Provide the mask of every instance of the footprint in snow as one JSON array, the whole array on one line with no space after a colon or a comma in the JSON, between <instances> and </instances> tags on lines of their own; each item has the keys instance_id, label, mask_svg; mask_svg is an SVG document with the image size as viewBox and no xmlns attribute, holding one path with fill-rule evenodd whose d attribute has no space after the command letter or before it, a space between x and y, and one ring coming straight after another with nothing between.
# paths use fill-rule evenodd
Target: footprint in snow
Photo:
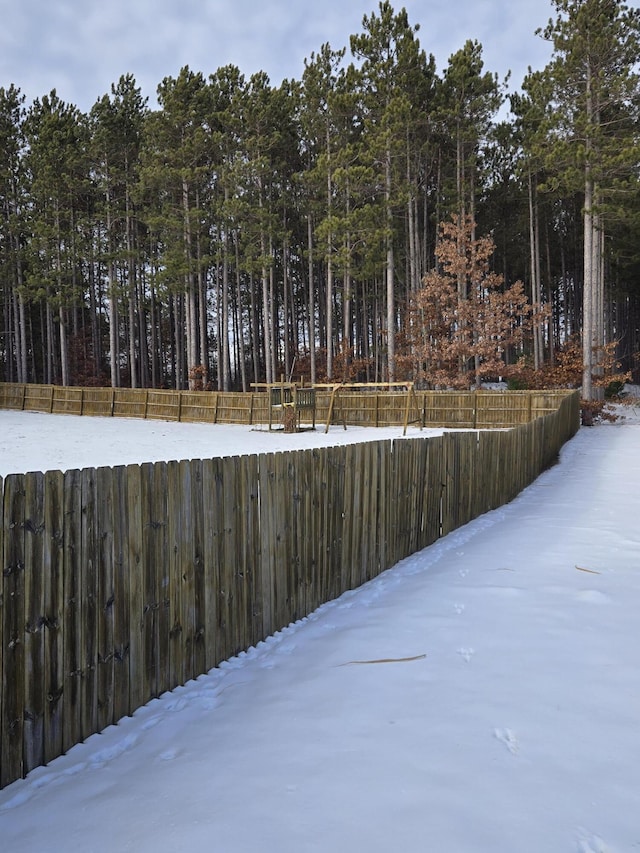
<instances>
[{"instance_id":1,"label":"footprint in snow","mask_svg":"<svg viewBox=\"0 0 640 853\"><path fill-rule=\"evenodd\" d=\"M583 602L595 604L607 604L611 602L611 600L609 596L597 590L582 590L577 595L577 599Z\"/></svg>"},{"instance_id":2,"label":"footprint in snow","mask_svg":"<svg viewBox=\"0 0 640 853\"><path fill-rule=\"evenodd\" d=\"M198 708L204 711L211 711L219 705L219 701L216 695L203 693L196 696L195 698Z\"/></svg>"},{"instance_id":3,"label":"footprint in snow","mask_svg":"<svg viewBox=\"0 0 640 853\"><path fill-rule=\"evenodd\" d=\"M514 732L508 728L501 729L497 727L494 731L494 737L505 745L511 754L515 755L518 751L518 742Z\"/></svg>"},{"instance_id":4,"label":"footprint in snow","mask_svg":"<svg viewBox=\"0 0 640 853\"><path fill-rule=\"evenodd\" d=\"M613 849L603 841L603 839L596 835L594 835L583 829L579 829L578 834L577 849L578 853L614 853Z\"/></svg>"},{"instance_id":5,"label":"footprint in snow","mask_svg":"<svg viewBox=\"0 0 640 853\"><path fill-rule=\"evenodd\" d=\"M90 760L92 767L101 766L115 759L135 746L138 740L138 736L132 733L117 742L94 753Z\"/></svg>"},{"instance_id":6,"label":"footprint in snow","mask_svg":"<svg viewBox=\"0 0 640 853\"><path fill-rule=\"evenodd\" d=\"M25 784L16 794L4 803L0 805L0 812L12 809L24 804L25 803L30 800L33 794L33 787Z\"/></svg>"},{"instance_id":7,"label":"footprint in snow","mask_svg":"<svg viewBox=\"0 0 640 853\"><path fill-rule=\"evenodd\" d=\"M165 701L164 709L168 711L178 712L183 710L187 705L187 699L180 697L175 697L175 696Z\"/></svg>"},{"instance_id":8,"label":"footprint in snow","mask_svg":"<svg viewBox=\"0 0 640 853\"><path fill-rule=\"evenodd\" d=\"M467 662L469 662L471 658L475 653L475 649L471 648L458 648L457 653Z\"/></svg>"},{"instance_id":9,"label":"footprint in snow","mask_svg":"<svg viewBox=\"0 0 640 853\"><path fill-rule=\"evenodd\" d=\"M175 759L179 754L179 750L171 748L164 751L158 755L158 758L163 761L170 761Z\"/></svg>"},{"instance_id":10,"label":"footprint in snow","mask_svg":"<svg viewBox=\"0 0 640 853\"><path fill-rule=\"evenodd\" d=\"M454 609L457 615L461 615L464 611L465 609L465 605L461 603L457 603L455 604L454 605Z\"/></svg>"}]
</instances>

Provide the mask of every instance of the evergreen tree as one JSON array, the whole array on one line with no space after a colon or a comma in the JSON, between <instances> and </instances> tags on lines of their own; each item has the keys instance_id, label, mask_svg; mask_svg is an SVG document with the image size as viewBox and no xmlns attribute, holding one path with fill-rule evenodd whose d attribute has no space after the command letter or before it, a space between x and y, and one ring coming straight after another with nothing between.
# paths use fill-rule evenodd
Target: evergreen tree
<instances>
[{"instance_id":1,"label":"evergreen tree","mask_svg":"<svg viewBox=\"0 0 640 853\"><path fill-rule=\"evenodd\" d=\"M24 211L22 171L23 139L22 129L24 96L12 85L8 89L0 88L0 273L3 314L2 344L7 381L26 382L28 377L27 362L27 329L23 279Z\"/></svg>"},{"instance_id":2,"label":"evergreen tree","mask_svg":"<svg viewBox=\"0 0 640 853\"><path fill-rule=\"evenodd\" d=\"M107 296L109 307L109 342L111 387L120 387L120 335L121 313L127 318L129 367L131 387L147 385L145 326L142 319L143 301L137 285L141 283L142 276L136 268L137 224L135 218L135 197L140 163L140 152L144 123L147 112L146 102L131 75L125 75L111 89L111 96L105 95L97 101L90 113L93 168L101 202L98 206L98 214L102 221L104 237L104 260L107 278Z\"/></svg>"},{"instance_id":3,"label":"evergreen tree","mask_svg":"<svg viewBox=\"0 0 640 853\"><path fill-rule=\"evenodd\" d=\"M69 341L70 331L76 329L77 309L82 306L84 293L83 261L89 254L83 235L82 221L88 210L87 196L90 192L88 149L88 131L86 118L72 105L63 103L53 89L50 94L36 100L26 114L24 128L28 149L25 159L27 174L27 199L29 207L30 247L25 285L30 299L43 300L46 312L46 375L48 383L57 381L64 385L70 385Z\"/></svg>"},{"instance_id":4,"label":"evergreen tree","mask_svg":"<svg viewBox=\"0 0 640 853\"><path fill-rule=\"evenodd\" d=\"M551 177L548 186L583 192L583 299L582 322L583 350L583 398L590 401L594 395L592 376L598 369L598 355L605 343L604 302L604 238L607 220L620 213L620 198L634 180L640 153L638 145L638 108L640 104L636 66L640 52L640 11L628 7L619 0L552 0L557 14L541 34L553 44L554 56L540 78L538 93L548 104L539 140L546 167Z\"/></svg>"},{"instance_id":5,"label":"evergreen tree","mask_svg":"<svg viewBox=\"0 0 640 853\"><path fill-rule=\"evenodd\" d=\"M359 69L362 95L363 135L362 155L364 164L371 164L376 170L384 233L387 358L386 364L388 380L395 381L395 342L397 330L396 295L396 239L394 217L397 210L406 200L409 189L406 184L406 149L407 131L415 115L413 98L417 81L429 74L429 64L416 36L419 27L410 25L405 8L396 14L388 0L379 3L379 15L372 14L363 18L363 33L351 37L351 51L360 62Z\"/></svg>"}]
</instances>

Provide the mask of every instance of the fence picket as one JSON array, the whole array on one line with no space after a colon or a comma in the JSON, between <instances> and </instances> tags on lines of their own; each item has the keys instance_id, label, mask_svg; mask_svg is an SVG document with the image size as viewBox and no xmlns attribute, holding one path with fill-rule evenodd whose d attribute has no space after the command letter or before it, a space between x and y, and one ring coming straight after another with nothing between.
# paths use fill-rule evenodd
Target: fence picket
<instances>
[{"instance_id":1,"label":"fence picket","mask_svg":"<svg viewBox=\"0 0 640 853\"><path fill-rule=\"evenodd\" d=\"M114 622L114 514L113 473L111 468L106 467L96 469L96 492L99 497L96 503L96 604L97 626L96 645L97 667L96 683L97 695L97 729L101 730L116 721L114 714L114 669L115 665Z\"/></svg>"},{"instance_id":2,"label":"fence picket","mask_svg":"<svg viewBox=\"0 0 640 853\"><path fill-rule=\"evenodd\" d=\"M23 651L24 612L25 608L24 547L25 491L23 477L9 474L4 481L4 526L2 588L3 616L2 645L2 718L0 722L0 758L0 786L6 785L23 775L23 728L24 724L23 701L25 685L25 659Z\"/></svg>"},{"instance_id":3,"label":"fence picket","mask_svg":"<svg viewBox=\"0 0 640 853\"><path fill-rule=\"evenodd\" d=\"M61 471L45 472L44 517L44 537L43 548L44 572L47 576L44 588L45 645L44 694L47 700L44 722L44 764L48 762L63 752L63 697L65 677L63 632L64 620L64 494L65 478Z\"/></svg>"},{"instance_id":4,"label":"fence picket","mask_svg":"<svg viewBox=\"0 0 640 853\"><path fill-rule=\"evenodd\" d=\"M129 526L128 503L128 469L124 466L118 466L112 469L114 526L113 541L113 627L114 661L113 684L113 712L115 720L130 713L132 709L130 700L131 616L129 605L130 571L128 548L128 530Z\"/></svg>"},{"instance_id":5,"label":"fence picket","mask_svg":"<svg viewBox=\"0 0 640 853\"><path fill-rule=\"evenodd\" d=\"M45 592L48 579L45 572L44 559L44 473L30 473L25 476L24 561L24 591L25 601L24 624L24 657L25 665L23 729L24 747L24 773L44 763L44 725L46 698L44 692L45 642L45 625L44 610Z\"/></svg>"}]
</instances>

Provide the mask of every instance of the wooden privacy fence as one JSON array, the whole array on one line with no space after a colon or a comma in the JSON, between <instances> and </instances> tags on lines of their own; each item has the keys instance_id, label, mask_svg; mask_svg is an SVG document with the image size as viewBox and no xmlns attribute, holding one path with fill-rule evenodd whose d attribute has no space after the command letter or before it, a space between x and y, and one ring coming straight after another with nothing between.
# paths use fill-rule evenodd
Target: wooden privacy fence
<instances>
[{"instance_id":1,"label":"wooden privacy fence","mask_svg":"<svg viewBox=\"0 0 640 853\"><path fill-rule=\"evenodd\" d=\"M0 383L0 408L61 414L112 416L228 424L269 424L268 394L264 391L251 393L206 391L178 391L150 389L99 388ZM556 410L559 402L568 392L564 390L541 391L415 391L418 420L415 425L422 426L472 428L505 428L527 422ZM331 421L338 424L365 426L402 426L406 419L407 393L385 391L369 392L344 386L334 400ZM318 388L315 394L315 418L318 423L327 423L333 390ZM310 410L301 412L301 421L310 424L314 415Z\"/></svg>"},{"instance_id":2,"label":"wooden privacy fence","mask_svg":"<svg viewBox=\"0 0 640 853\"><path fill-rule=\"evenodd\" d=\"M578 429L578 396L564 395L555 412L507 431L449 433L430 439L417 437L273 454L10 475L2 483L0 628L0 787L5 786L163 693L182 684L383 571L480 514L509 501L554 460L561 446Z\"/></svg>"}]
</instances>

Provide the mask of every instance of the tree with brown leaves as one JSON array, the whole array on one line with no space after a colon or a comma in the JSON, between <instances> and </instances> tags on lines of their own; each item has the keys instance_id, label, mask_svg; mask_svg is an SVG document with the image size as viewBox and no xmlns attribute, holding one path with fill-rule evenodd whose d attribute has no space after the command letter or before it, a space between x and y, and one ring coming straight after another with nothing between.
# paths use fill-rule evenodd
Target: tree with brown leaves
<instances>
[{"instance_id":1,"label":"tree with brown leaves","mask_svg":"<svg viewBox=\"0 0 640 853\"><path fill-rule=\"evenodd\" d=\"M419 378L432 387L478 387L483 379L503 375L505 368L505 354L510 348L521 347L525 335L530 329L534 307L528 303L522 281L505 288L503 277L490 269L490 262L496 246L490 236L475 238L475 223L471 217L466 217L459 226L456 220L441 223L436 256L436 268L426 275L410 309L411 344Z\"/></svg>"}]
</instances>

